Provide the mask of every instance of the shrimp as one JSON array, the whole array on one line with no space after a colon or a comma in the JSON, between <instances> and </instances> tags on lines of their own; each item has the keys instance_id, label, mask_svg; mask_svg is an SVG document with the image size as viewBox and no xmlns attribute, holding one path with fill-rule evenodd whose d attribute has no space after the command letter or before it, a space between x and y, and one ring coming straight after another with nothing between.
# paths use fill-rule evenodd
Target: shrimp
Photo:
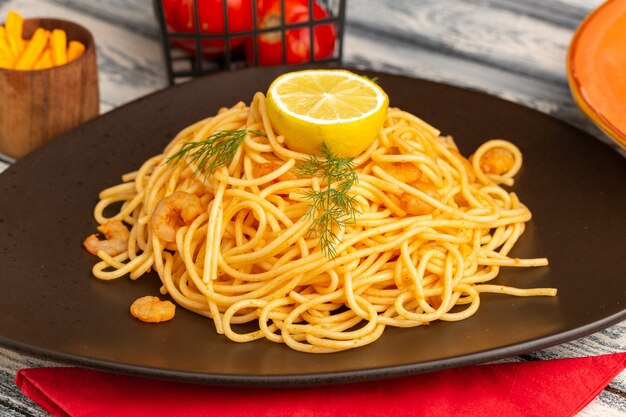
<instances>
[{"instance_id":1,"label":"shrimp","mask_svg":"<svg viewBox=\"0 0 626 417\"><path fill-rule=\"evenodd\" d=\"M378 165L381 168L388 174L400 181L406 184L409 184L417 181L421 178L422 174L421 170L420 170L411 163L407 162L379 162Z\"/></svg>"},{"instance_id":2,"label":"shrimp","mask_svg":"<svg viewBox=\"0 0 626 417\"><path fill-rule=\"evenodd\" d=\"M484 153L480 160L480 167L484 173L500 175L511 170L515 163L515 158L513 153L507 149L499 147L490 149Z\"/></svg>"},{"instance_id":3,"label":"shrimp","mask_svg":"<svg viewBox=\"0 0 626 417\"><path fill-rule=\"evenodd\" d=\"M158 297L150 296L143 296L134 301L130 307L131 314L136 318L142 321L152 323L157 323L171 320L175 315L176 306L171 301L161 301Z\"/></svg>"},{"instance_id":4,"label":"shrimp","mask_svg":"<svg viewBox=\"0 0 626 417\"><path fill-rule=\"evenodd\" d=\"M436 208L423 200L415 196L408 193L403 193L400 197L401 206L408 214L415 215L424 215L431 214ZM410 185L416 188L437 200L440 198L439 194L434 186L428 183L418 182Z\"/></svg>"},{"instance_id":5,"label":"shrimp","mask_svg":"<svg viewBox=\"0 0 626 417\"><path fill-rule=\"evenodd\" d=\"M455 148L449 147L448 150L452 153L460 160L464 167L468 178L468 182L472 183L473 182L475 181L476 177L470 161L466 158Z\"/></svg>"},{"instance_id":6,"label":"shrimp","mask_svg":"<svg viewBox=\"0 0 626 417\"><path fill-rule=\"evenodd\" d=\"M256 165L253 170L253 174L255 178L258 178L269 174L282 166L279 163L274 161L270 161L272 162L263 163ZM295 180L299 179L295 172L290 170L280 176L276 179L271 182L275 183L281 181L286 181Z\"/></svg>"},{"instance_id":7,"label":"shrimp","mask_svg":"<svg viewBox=\"0 0 626 417\"><path fill-rule=\"evenodd\" d=\"M106 240L101 240L98 238L98 234L93 234L86 238L83 243L85 247L91 254L96 255L99 251L103 251L111 256L116 256L124 252L128 249L129 236L130 234L126 226L120 221L110 221L101 225L96 229L106 236Z\"/></svg>"},{"instance_id":8,"label":"shrimp","mask_svg":"<svg viewBox=\"0 0 626 417\"><path fill-rule=\"evenodd\" d=\"M167 242L174 242L177 229L186 224L189 224L203 212L201 201L196 195L181 191L177 191L172 194L162 199L156 207L151 217L150 222L154 232L159 238Z\"/></svg>"},{"instance_id":9,"label":"shrimp","mask_svg":"<svg viewBox=\"0 0 626 417\"><path fill-rule=\"evenodd\" d=\"M432 308L438 309L441 305L443 300L441 295L435 295L428 297L427 301Z\"/></svg>"}]
</instances>

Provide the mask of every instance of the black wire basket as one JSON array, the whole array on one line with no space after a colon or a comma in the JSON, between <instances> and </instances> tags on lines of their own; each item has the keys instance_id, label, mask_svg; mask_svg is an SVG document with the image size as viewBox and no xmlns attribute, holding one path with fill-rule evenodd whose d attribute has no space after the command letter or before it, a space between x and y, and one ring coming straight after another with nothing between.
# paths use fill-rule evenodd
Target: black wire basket
<instances>
[{"instance_id":1,"label":"black wire basket","mask_svg":"<svg viewBox=\"0 0 626 417\"><path fill-rule=\"evenodd\" d=\"M346 0L153 0L160 27L162 45L169 82L173 84L194 77L217 71L256 66L314 63L332 63L341 64L344 32Z\"/></svg>"}]
</instances>

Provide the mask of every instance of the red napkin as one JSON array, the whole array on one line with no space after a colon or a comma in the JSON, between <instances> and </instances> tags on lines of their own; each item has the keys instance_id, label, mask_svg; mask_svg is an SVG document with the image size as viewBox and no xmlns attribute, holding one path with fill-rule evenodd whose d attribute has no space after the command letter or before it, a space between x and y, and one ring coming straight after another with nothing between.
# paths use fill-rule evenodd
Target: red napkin
<instances>
[{"instance_id":1,"label":"red napkin","mask_svg":"<svg viewBox=\"0 0 626 417\"><path fill-rule=\"evenodd\" d=\"M626 367L626 352L594 357L475 366L471 366L388 380L338 385L276 389L209 386L172 382L119 375L79 368L42 368L24 369L17 373L16 382L23 392L54 416L131 416L135 417L184 416L256 417L263 416L332 417L336 416L381 417L424 416L507 416L572 416L587 404L620 372Z\"/></svg>"}]
</instances>

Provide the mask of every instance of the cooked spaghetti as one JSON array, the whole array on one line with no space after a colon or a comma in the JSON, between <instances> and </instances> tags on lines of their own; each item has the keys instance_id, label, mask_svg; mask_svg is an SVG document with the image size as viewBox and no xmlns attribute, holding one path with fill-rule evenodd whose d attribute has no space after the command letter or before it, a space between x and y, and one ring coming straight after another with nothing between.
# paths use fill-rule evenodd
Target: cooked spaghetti
<instances>
[{"instance_id":1,"label":"cooked spaghetti","mask_svg":"<svg viewBox=\"0 0 626 417\"><path fill-rule=\"evenodd\" d=\"M510 185L522 162L521 152L508 141L491 140L482 145L469 160L460 154L452 140L415 116L391 107L384 125L373 144L353 160L358 181L348 191L356 205L354 218L332 231L337 237L332 258L320 248L318 236L310 231L314 218L307 215L310 192L332 186L315 176L301 176L296 167L310 156L285 148L282 137L275 134L265 110L265 96L258 92L248 108L243 102L185 128L161 153L149 159L136 171L122 176L122 183L100 192L94 215L109 240L98 240L93 234L84 245L102 259L92 269L97 279L110 280L127 275L134 280L154 269L162 282L161 290L182 307L212 319L217 332L239 343L265 338L304 352L325 353L360 347L379 339L387 326L414 327L440 320L455 321L468 318L478 310L482 292L523 296L553 296L557 291L549 288L522 289L490 284L502 267L547 266L547 259L515 259L508 256L532 215L515 194L499 186ZM206 173L190 158L171 160L186 142L201 142L217 132L245 130L245 137L228 164ZM252 331L241 333L241 323L257 322ZM106 217L113 208L118 214Z\"/></svg>"}]
</instances>

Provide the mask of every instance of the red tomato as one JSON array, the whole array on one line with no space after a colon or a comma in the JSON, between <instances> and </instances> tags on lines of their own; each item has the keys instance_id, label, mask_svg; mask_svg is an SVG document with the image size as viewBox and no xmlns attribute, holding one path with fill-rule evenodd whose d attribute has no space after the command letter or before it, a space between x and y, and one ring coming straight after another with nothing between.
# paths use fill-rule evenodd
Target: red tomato
<instances>
[{"instance_id":1,"label":"red tomato","mask_svg":"<svg viewBox=\"0 0 626 417\"><path fill-rule=\"evenodd\" d=\"M286 63L293 64L310 61L310 33L309 28L287 29L286 38ZM260 34L257 41L259 65L275 65L283 63L282 54L282 38L280 30ZM318 60L333 56L336 38L336 30L333 24L315 25L314 32L314 58ZM258 27L262 29L281 26L281 0L257 0ZM289 24L305 22L309 20L309 0L285 0L285 23ZM313 5L313 18L318 19L326 18L331 15L314 0ZM253 40L246 43L246 56L250 64L254 64Z\"/></svg>"},{"instance_id":2,"label":"red tomato","mask_svg":"<svg viewBox=\"0 0 626 417\"><path fill-rule=\"evenodd\" d=\"M200 32L208 34L221 34L225 33L223 3L227 1L228 15L228 29L230 36L235 32L248 31L252 30L252 0L203 0L198 0L198 13L200 24ZM194 7L194 0L162 0L168 30L177 32L192 33L196 31ZM209 58L218 58L222 56L225 50L225 41L220 39L202 40L201 44L203 55ZM174 41L175 45L192 54L196 53L196 44L194 39L179 39ZM245 38L233 38L230 42L231 51L245 44Z\"/></svg>"}]
</instances>

